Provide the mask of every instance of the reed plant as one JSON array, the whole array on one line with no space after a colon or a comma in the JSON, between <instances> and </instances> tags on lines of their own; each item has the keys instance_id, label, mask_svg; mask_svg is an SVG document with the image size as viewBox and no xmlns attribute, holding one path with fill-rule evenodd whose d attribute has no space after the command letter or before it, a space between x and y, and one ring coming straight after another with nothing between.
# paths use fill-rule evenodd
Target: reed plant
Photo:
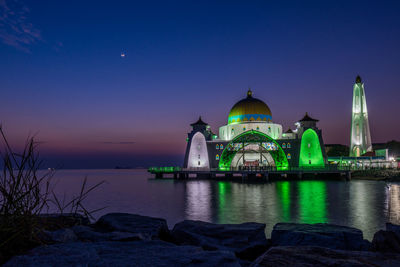
<instances>
[{"instance_id":1,"label":"reed plant","mask_svg":"<svg viewBox=\"0 0 400 267\"><path fill-rule=\"evenodd\" d=\"M65 197L61 200L54 192L55 183L53 182L54 170L41 170L42 162L37 151L38 143L34 141L33 136L28 138L21 153L16 153L10 145L4 132L0 125L0 139L3 143L3 147L0 151L2 170L0 174L0 264L5 262L9 258L14 255L22 253L34 247L45 243L42 238L47 226L41 215L44 211L48 211L51 206L58 214L81 215L89 218L93 218L92 213L98 210L88 211L85 207L83 202L94 189L101 185L104 181L90 187L87 184L87 178L84 179L79 193L68 201L65 200ZM59 225L60 229L64 225Z\"/></svg>"}]
</instances>

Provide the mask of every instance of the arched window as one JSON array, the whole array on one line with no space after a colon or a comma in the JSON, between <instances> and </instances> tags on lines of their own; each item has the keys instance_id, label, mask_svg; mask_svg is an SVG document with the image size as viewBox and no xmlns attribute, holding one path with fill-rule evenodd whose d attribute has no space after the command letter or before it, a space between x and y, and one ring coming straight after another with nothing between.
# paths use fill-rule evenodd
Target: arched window
<instances>
[{"instance_id":1,"label":"arched window","mask_svg":"<svg viewBox=\"0 0 400 267\"><path fill-rule=\"evenodd\" d=\"M219 160L220 158L218 154L216 156L216 160Z\"/></svg>"},{"instance_id":2,"label":"arched window","mask_svg":"<svg viewBox=\"0 0 400 267\"><path fill-rule=\"evenodd\" d=\"M287 159L291 159L291 154L289 152L287 155Z\"/></svg>"},{"instance_id":3,"label":"arched window","mask_svg":"<svg viewBox=\"0 0 400 267\"><path fill-rule=\"evenodd\" d=\"M219 149L219 145L217 143L216 145L216 149Z\"/></svg>"},{"instance_id":4,"label":"arched window","mask_svg":"<svg viewBox=\"0 0 400 267\"><path fill-rule=\"evenodd\" d=\"M268 132L271 132L271 127L268 127Z\"/></svg>"},{"instance_id":5,"label":"arched window","mask_svg":"<svg viewBox=\"0 0 400 267\"><path fill-rule=\"evenodd\" d=\"M291 148L291 144L289 143L287 143L287 148Z\"/></svg>"},{"instance_id":6,"label":"arched window","mask_svg":"<svg viewBox=\"0 0 400 267\"><path fill-rule=\"evenodd\" d=\"M257 126L256 129L257 130L259 131L259 126Z\"/></svg>"},{"instance_id":7,"label":"arched window","mask_svg":"<svg viewBox=\"0 0 400 267\"><path fill-rule=\"evenodd\" d=\"M220 144L220 149L223 150L224 148L223 144Z\"/></svg>"},{"instance_id":8,"label":"arched window","mask_svg":"<svg viewBox=\"0 0 400 267\"><path fill-rule=\"evenodd\" d=\"M246 131L246 127L243 127L243 131Z\"/></svg>"},{"instance_id":9,"label":"arched window","mask_svg":"<svg viewBox=\"0 0 400 267\"><path fill-rule=\"evenodd\" d=\"M283 143L282 146L282 148L286 148L286 143Z\"/></svg>"}]
</instances>

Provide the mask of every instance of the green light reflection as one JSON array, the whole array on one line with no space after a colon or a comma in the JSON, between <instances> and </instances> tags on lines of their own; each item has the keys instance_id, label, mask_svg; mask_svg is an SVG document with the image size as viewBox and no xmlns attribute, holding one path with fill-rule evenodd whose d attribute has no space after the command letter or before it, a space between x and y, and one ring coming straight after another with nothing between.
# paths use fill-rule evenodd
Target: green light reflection
<instances>
[{"instance_id":1,"label":"green light reflection","mask_svg":"<svg viewBox=\"0 0 400 267\"><path fill-rule=\"evenodd\" d=\"M304 181L298 182L299 202L299 219L300 223L323 223L327 222L326 213L327 215L326 204L326 183L321 181Z\"/></svg>"},{"instance_id":2,"label":"green light reflection","mask_svg":"<svg viewBox=\"0 0 400 267\"><path fill-rule=\"evenodd\" d=\"M282 221L285 222L289 222L291 218L290 209L290 202L291 204L290 197L290 182L288 181L285 181L281 182L276 182L276 188L279 199L281 205L282 215Z\"/></svg>"}]
</instances>

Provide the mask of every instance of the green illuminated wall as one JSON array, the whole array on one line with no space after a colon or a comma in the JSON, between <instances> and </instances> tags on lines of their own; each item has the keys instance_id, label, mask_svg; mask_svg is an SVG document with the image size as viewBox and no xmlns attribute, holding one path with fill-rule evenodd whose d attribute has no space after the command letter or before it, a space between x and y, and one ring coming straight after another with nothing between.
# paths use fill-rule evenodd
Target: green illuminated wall
<instances>
[{"instance_id":1,"label":"green illuminated wall","mask_svg":"<svg viewBox=\"0 0 400 267\"><path fill-rule=\"evenodd\" d=\"M219 170L229 170L233 159L236 154L240 149L235 148L234 143L252 143L273 142L276 146L277 150L268 151L271 155L275 162L275 167L276 165L277 170L288 170L289 164L284 151L280 146L274 139L267 135L263 133L258 131L250 130L239 135L235 138L227 145L226 145L220 158L219 165Z\"/></svg>"},{"instance_id":2,"label":"green illuminated wall","mask_svg":"<svg viewBox=\"0 0 400 267\"><path fill-rule=\"evenodd\" d=\"M302 136L301 142L299 162L299 167L307 168L308 167L313 168L318 167L322 168L326 166L325 165L321 147L317 133L311 128L305 131Z\"/></svg>"}]
</instances>

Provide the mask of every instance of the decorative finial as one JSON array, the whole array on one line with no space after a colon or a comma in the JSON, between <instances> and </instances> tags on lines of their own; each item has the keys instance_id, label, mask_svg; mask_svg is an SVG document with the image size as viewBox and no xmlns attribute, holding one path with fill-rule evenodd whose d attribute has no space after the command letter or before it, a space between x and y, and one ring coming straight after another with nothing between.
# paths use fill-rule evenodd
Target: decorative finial
<instances>
[{"instance_id":1,"label":"decorative finial","mask_svg":"<svg viewBox=\"0 0 400 267\"><path fill-rule=\"evenodd\" d=\"M356 83L361 83L361 78L358 74L356 78Z\"/></svg>"},{"instance_id":2,"label":"decorative finial","mask_svg":"<svg viewBox=\"0 0 400 267\"><path fill-rule=\"evenodd\" d=\"M247 97L252 97L252 92L250 88L250 86L247 92Z\"/></svg>"}]
</instances>

